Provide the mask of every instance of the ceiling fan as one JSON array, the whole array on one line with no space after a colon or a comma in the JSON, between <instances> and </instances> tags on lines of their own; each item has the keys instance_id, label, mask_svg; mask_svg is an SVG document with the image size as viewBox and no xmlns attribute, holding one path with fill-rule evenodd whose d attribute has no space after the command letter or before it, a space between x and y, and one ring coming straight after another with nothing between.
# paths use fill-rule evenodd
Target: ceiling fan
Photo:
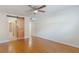
<instances>
[{"instance_id":1,"label":"ceiling fan","mask_svg":"<svg viewBox=\"0 0 79 59\"><path fill-rule=\"evenodd\" d=\"M36 14L39 12L40 12L44 13L45 11L41 9L46 7L46 5L40 5L42 6L36 5L27 5L31 8L32 8L33 13Z\"/></svg>"}]
</instances>

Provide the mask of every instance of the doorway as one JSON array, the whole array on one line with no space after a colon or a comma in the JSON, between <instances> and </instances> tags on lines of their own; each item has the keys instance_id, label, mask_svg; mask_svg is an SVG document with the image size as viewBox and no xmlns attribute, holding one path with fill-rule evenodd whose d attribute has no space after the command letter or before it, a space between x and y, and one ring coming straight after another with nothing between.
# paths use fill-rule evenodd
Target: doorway
<instances>
[{"instance_id":1,"label":"doorway","mask_svg":"<svg viewBox=\"0 0 79 59\"><path fill-rule=\"evenodd\" d=\"M24 25L25 21L24 17L16 17L12 18L14 17L9 17L9 27L10 39L13 40L17 40L24 39Z\"/></svg>"}]
</instances>

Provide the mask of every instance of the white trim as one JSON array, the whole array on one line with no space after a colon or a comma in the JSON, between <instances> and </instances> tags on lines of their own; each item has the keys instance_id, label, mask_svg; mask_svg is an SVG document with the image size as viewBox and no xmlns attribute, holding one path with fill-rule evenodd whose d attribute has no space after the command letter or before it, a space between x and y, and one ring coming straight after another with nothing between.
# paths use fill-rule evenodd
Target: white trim
<instances>
[{"instance_id":1,"label":"white trim","mask_svg":"<svg viewBox=\"0 0 79 59\"><path fill-rule=\"evenodd\" d=\"M29 21L29 47L32 47L32 35L31 37L32 34L32 30L31 32L32 27L32 23L33 22Z\"/></svg>"},{"instance_id":2,"label":"white trim","mask_svg":"<svg viewBox=\"0 0 79 59\"><path fill-rule=\"evenodd\" d=\"M35 35L33 36L37 37L45 39L52 41L61 43L62 44L68 45L74 47L79 48L79 46L77 45L65 42L56 40L52 38L53 39L49 39L49 38L37 35Z\"/></svg>"},{"instance_id":3,"label":"white trim","mask_svg":"<svg viewBox=\"0 0 79 59\"><path fill-rule=\"evenodd\" d=\"M0 45L2 43L5 43L10 41L12 40L6 40L4 41L0 41Z\"/></svg>"}]
</instances>

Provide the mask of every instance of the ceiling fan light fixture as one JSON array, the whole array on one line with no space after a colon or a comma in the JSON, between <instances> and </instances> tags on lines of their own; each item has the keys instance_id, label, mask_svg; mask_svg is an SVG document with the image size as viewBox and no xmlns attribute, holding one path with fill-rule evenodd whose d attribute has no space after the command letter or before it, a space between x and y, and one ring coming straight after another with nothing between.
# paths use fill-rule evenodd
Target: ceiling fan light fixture
<instances>
[{"instance_id":1,"label":"ceiling fan light fixture","mask_svg":"<svg viewBox=\"0 0 79 59\"><path fill-rule=\"evenodd\" d=\"M38 12L38 10L35 10L34 13L37 14Z\"/></svg>"}]
</instances>

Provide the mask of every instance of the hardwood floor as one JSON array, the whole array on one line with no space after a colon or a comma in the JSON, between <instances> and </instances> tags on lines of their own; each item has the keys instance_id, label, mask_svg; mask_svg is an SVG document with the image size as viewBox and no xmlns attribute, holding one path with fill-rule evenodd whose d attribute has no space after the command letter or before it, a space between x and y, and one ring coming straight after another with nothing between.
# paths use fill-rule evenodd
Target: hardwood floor
<instances>
[{"instance_id":1,"label":"hardwood floor","mask_svg":"<svg viewBox=\"0 0 79 59\"><path fill-rule=\"evenodd\" d=\"M9 42L0 44L0 52L7 52L12 53L10 52L15 53L15 52L18 53L27 53L25 52L32 53L50 53L48 52L53 53L53 52L56 53L65 53L63 52L68 53L77 53L75 52L79 53L79 48L77 48L70 46L59 43L51 41L44 39L36 37L33 37L32 46L33 47L29 47L28 43L28 39L24 40L25 39L11 41Z\"/></svg>"}]
</instances>

